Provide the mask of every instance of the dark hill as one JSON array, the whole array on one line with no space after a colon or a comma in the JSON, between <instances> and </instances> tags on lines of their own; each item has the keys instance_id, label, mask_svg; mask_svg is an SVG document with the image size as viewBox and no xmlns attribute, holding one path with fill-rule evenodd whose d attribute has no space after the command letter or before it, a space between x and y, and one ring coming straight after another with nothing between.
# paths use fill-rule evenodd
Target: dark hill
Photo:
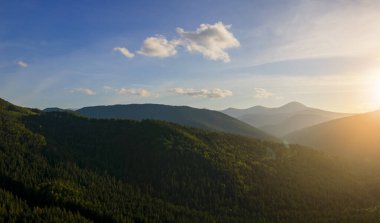
<instances>
[{"instance_id":1,"label":"dark hill","mask_svg":"<svg viewBox=\"0 0 380 223\"><path fill-rule=\"evenodd\" d=\"M128 105L96 106L82 108L76 111L78 113L86 117L101 119L120 119L141 120L148 119L161 120L194 127L217 131L225 132L262 139L271 140L275 140L275 138L266 133L238 120L220 112L204 109L198 109L186 106L174 106L154 104L132 104Z\"/></svg>"},{"instance_id":2,"label":"dark hill","mask_svg":"<svg viewBox=\"0 0 380 223\"><path fill-rule=\"evenodd\" d=\"M65 112L70 111L70 110L58 108L59 107L52 107L50 108L46 108L42 110L45 112Z\"/></svg>"}]
</instances>

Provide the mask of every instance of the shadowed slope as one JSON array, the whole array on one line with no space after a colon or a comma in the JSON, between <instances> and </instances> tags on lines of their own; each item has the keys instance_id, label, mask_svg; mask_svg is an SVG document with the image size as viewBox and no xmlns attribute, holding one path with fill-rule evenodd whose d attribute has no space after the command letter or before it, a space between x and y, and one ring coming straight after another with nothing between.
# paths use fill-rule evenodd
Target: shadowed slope
<instances>
[{"instance_id":1,"label":"shadowed slope","mask_svg":"<svg viewBox=\"0 0 380 223\"><path fill-rule=\"evenodd\" d=\"M266 133L256 128L220 112L204 109L200 109L184 106L173 106L154 104L133 104L129 105L123 105L101 106L87 107L77 110L78 113L86 117L102 119L125 119L136 120L151 119L167 121L179 124L216 131L220 131L268 140L275 140L275 138Z\"/></svg>"}]
</instances>

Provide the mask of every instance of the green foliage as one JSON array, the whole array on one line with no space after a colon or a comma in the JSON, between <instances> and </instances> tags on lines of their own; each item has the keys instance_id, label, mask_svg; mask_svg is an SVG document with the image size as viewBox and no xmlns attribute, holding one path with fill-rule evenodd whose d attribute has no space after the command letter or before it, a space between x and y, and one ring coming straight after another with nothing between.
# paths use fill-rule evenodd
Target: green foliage
<instances>
[{"instance_id":1,"label":"green foliage","mask_svg":"<svg viewBox=\"0 0 380 223\"><path fill-rule=\"evenodd\" d=\"M161 222L378 222L380 218L378 203L380 197L379 180L365 180L377 174L363 167L367 177L360 177L351 166L336 158L327 156L317 151L296 146L288 147L278 143L185 127L160 121L97 120L84 118L63 112L41 113L15 106L12 110L6 103L0 109L0 222ZM15 109L17 114L8 112Z\"/></svg>"}]
</instances>

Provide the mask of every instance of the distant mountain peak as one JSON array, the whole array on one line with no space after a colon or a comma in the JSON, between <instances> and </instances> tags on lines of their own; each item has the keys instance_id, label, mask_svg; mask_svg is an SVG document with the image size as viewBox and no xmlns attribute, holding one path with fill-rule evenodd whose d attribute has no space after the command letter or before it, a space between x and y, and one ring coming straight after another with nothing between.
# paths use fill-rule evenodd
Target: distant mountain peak
<instances>
[{"instance_id":1,"label":"distant mountain peak","mask_svg":"<svg viewBox=\"0 0 380 223\"><path fill-rule=\"evenodd\" d=\"M308 107L306 106L305 105L301 103L296 101L291 101L293 102L290 102L280 107L281 108L290 108L299 109L297 108L305 109Z\"/></svg>"},{"instance_id":2,"label":"distant mountain peak","mask_svg":"<svg viewBox=\"0 0 380 223\"><path fill-rule=\"evenodd\" d=\"M308 108L307 106L303 104L296 101L291 101L293 102L290 102L278 108L282 109L291 110L291 111L304 110Z\"/></svg>"},{"instance_id":3,"label":"distant mountain peak","mask_svg":"<svg viewBox=\"0 0 380 223\"><path fill-rule=\"evenodd\" d=\"M255 109L253 108L260 109L267 109L269 108L261 105L257 105L255 106L254 106L248 109Z\"/></svg>"}]
</instances>

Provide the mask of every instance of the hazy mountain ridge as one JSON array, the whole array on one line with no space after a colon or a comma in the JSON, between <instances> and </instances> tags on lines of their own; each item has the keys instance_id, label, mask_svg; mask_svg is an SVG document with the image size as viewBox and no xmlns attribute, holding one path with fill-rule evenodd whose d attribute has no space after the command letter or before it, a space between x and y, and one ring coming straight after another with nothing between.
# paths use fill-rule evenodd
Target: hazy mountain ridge
<instances>
[{"instance_id":1,"label":"hazy mountain ridge","mask_svg":"<svg viewBox=\"0 0 380 223\"><path fill-rule=\"evenodd\" d=\"M167 121L183 125L212 130L216 131L220 131L268 140L274 140L276 138L250 125L220 112L206 109L199 109L186 106L173 106L157 104L130 104L128 105L120 105L100 106L86 107L76 110L77 113L86 117L92 118L109 119L122 119L139 120L150 119Z\"/></svg>"},{"instance_id":2,"label":"hazy mountain ridge","mask_svg":"<svg viewBox=\"0 0 380 223\"><path fill-rule=\"evenodd\" d=\"M369 158L374 155L379 157L380 153L380 110L372 112L346 117L334 120L313 126L291 133L285 137L289 142L302 144L307 146L311 146L328 152L344 156L350 156L354 155L359 156L363 156Z\"/></svg>"},{"instance_id":3,"label":"hazy mountain ridge","mask_svg":"<svg viewBox=\"0 0 380 223\"><path fill-rule=\"evenodd\" d=\"M258 114L264 114L262 113L270 114L285 113L290 112L294 112L306 110L307 108L306 106L298 102L291 102L279 107L267 107L259 105L244 109L229 108L222 111L224 113L229 115L233 117L240 117L245 115Z\"/></svg>"},{"instance_id":4,"label":"hazy mountain ridge","mask_svg":"<svg viewBox=\"0 0 380 223\"><path fill-rule=\"evenodd\" d=\"M261 106L256 106L246 109L228 109L221 111L242 121L252 125L277 137L282 137L290 133L306 127L343 117L349 116L352 114L339 113L321 110L322 109L310 108L298 102L291 102L280 107L269 108Z\"/></svg>"}]
</instances>

